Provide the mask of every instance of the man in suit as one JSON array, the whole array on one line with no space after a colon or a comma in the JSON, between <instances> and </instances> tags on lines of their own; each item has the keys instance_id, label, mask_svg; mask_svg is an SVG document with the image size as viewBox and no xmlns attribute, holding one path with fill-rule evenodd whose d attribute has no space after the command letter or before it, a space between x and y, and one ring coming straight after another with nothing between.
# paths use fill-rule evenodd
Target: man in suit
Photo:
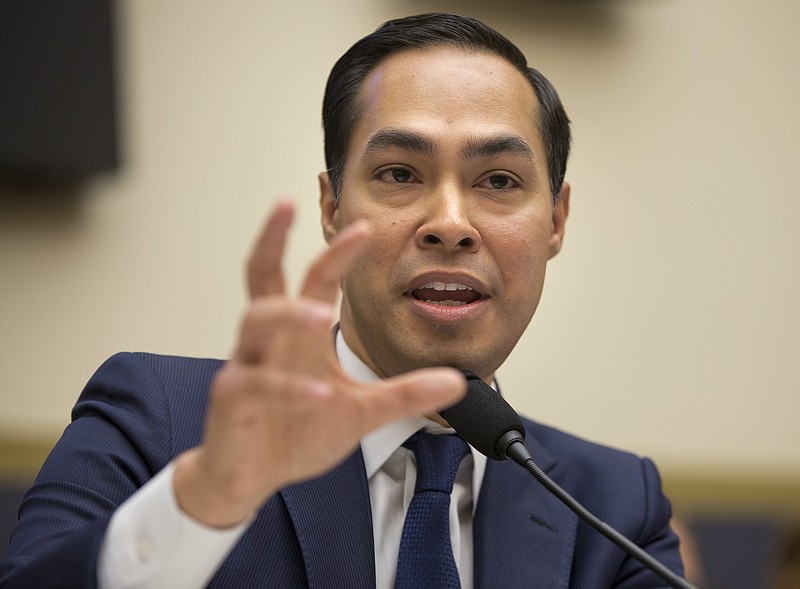
<instances>
[{"instance_id":1,"label":"man in suit","mask_svg":"<svg viewBox=\"0 0 800 589\"><path fill-rule=\"evenodd\" d=\"M280 264L293 210L289 203L277 205L247 265L251 302L244 316L237 350L227 362L137 354L116 355L97 371L76 404L72 421L25 499L7 560L0 566L1 587L393 587L405 512L413 494L416 459L402 443L419 429L448 434L448 425L435 411L457 402L465 388L460 370L471 370L489 384L531 320L542 292L546 263L561 249L571 190L564 180L569 143L568 119L554 89L503 36L475 20L449 15L424 15L391 22L357 43L333 66L323 106L327 171L320 175L322 230L330 246L309 268L299 298L286 296ZM514 464L490 461L473 449L459 465L450 502L450 542L461 587L663 587L663 582L591 529ZM676 538L668 528L670 510L652 463L525 420L528 446L542 468L586 506L674 570L681 571ZM342 293L339 326L330 334L339 286Z\"/></svg>"}]
</instances>

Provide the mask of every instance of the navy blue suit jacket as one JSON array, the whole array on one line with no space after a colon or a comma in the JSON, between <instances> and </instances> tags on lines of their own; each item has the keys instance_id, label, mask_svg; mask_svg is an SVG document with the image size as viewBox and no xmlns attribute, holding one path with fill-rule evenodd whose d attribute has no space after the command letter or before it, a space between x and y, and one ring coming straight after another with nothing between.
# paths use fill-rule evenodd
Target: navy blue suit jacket
<instances>
[{"instance_id":1,"label":"navy blue suit jacket","mask_svg":"<svg viewBox=\"0 0 800 589\"><path fill-rule=\"evenodd\" d=\"M0 588L96 587L96 555L113 510L181 452L200 443L210 383L223 362L142 354L120 354L107 361L90 380L73 411L73 420L50 455L20 508L20 519L5 560L0 565ZM324 476L282 489L267 502L209 584L215 588L371 588L376 584L369 491L360 449ZM665 586L661 581L584 523L514 463L489 461L474 520L475 588L640 588ZM525 419L528 447L540 467L591 511L674 570L681 571L676 538L669 529L670 506L660 490L660 481L653 463L626 453L593 444Z\"/></svg>"}]
</instances>

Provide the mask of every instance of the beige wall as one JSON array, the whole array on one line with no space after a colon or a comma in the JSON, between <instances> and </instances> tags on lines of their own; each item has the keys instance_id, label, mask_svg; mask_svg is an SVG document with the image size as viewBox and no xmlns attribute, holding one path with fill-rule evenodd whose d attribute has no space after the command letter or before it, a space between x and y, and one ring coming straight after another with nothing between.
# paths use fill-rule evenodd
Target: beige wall
<instances>
[{"instance_id":1,"label":"beige wall","mask_svg":"<svg viewBox=\"0 0 800 589\"><path fill-rule=\"evenodd\" d=\"M800 69L798 65L800 4L792 0L656 0L405 2L339 0L335 2L127 0L119 3L125 166L118 174L95 179L69 196L5 185L0 192L0 437L52 440L61 432L80 388L103 358L120 349L222 357L230 350L244 300L240 263L264 214L277 197L292 196L301 206L288 269L295 285L307 260L324 245L318 228L316 173L323 167L319 107L324 79L334 60L351 42L389 17L435 9L456 10L485 19L512 38L556 84L574 122L575 148L568 175L573 185L573 205L565 250L551 265L548 287L533 325L499 376L508 396L521 412L598 440L652 456L669 472L725 475L743 467L774 480L800 482L800 271L800 173Z\"/></svg>"}]
</instances>

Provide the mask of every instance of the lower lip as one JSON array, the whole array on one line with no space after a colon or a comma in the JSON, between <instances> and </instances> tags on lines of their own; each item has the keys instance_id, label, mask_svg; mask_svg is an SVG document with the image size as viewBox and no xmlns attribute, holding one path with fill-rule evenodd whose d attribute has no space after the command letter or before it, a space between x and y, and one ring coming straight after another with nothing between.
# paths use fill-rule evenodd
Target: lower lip
<instances>
[{"instance_id":1,"label":"lower lip","mask_svg":"<svg viewBox=\"0 0 800 589\"><path fill-rule=\"evenodd\" d=\"M439 324L449 324L453 325L470 321L475 320L486 311L489 300L488 298L480 299L472 303L455 306L448 306L431 303L409 296L407 298L413 311L427 320Z\"/></svg>"}]
</instances>

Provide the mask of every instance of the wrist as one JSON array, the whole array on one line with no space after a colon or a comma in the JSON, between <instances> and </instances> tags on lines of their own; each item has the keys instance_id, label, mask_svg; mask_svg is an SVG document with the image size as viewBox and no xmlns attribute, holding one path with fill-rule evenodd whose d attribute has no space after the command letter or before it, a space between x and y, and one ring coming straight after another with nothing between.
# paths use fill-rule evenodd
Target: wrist
<instances>
[{"instance_id":1,"label":"wrist","mask_svg":"<svg viewBox=\"0 0 800 589\"><path fill-rule=\"evenodd\" d=\"M222 483L209 474L203 463L202 449L198 447L185 452L176 458L173 479L173 491L178 507L182 513L201 524L213 528L222 529L234 527L251 518L260 505L260 502L249 497L243 497L233 491L232 485Z\"/></svg>"}]
</instances>

